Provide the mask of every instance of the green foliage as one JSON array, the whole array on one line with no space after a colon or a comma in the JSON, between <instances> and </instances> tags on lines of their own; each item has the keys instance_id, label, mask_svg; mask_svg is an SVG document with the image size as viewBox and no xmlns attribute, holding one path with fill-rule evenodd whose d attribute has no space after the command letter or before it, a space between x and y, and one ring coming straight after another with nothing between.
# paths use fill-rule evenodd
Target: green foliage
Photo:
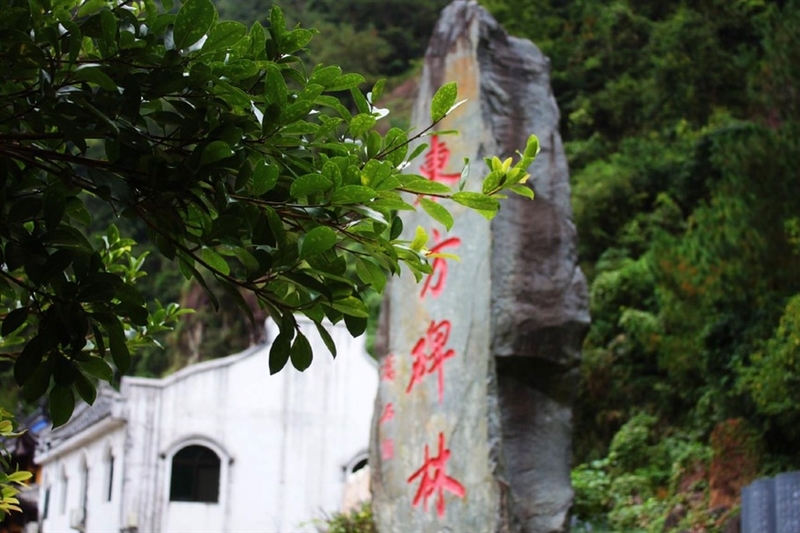
<instances>
[{"instance_id":1,"label":"green foliage","mask_svg":"<svg viewBox=\"0 0 800 533\"><path fill-rule=\"evenodd\" d=\"M377 529L374 523L373 518L372 510L370 502L363 502L355 509L346 513L335 513L326 517L325 519L315 521L315 525L320 533L377 533Z\"/></svg>"},{"instance_id":2,"label":"green foliage","mask_svg":"<svg viewBox=\"0 0 800 533\"><path fill-rule=\"evenodd\" d=\"M717 530L721 525L703 508L707 473L692 470L708 461L711 429L728 418L746 418L767 438L765 470L800 468L800 424L796 335L800 270L797 178L800 131L796 89L800 84L800 3L720 2L681 3L657 1L573 2L537 1L531 11L519 0L486 0L502 24L534 40L552 60L554 90L562 112L562 133L572 172L573 203L582 265L589 278L592 325L585 342L576 416L576 484L578 517L613 531L662 531L666 515L683 506L670 520L676 530Z\"/></svg>"},{"instance_id":3,"label":"green foliage","mask_svg":"<svg viewBox=\"0 0 800 533\"><path fill-rule=\"evenodd\" d=\"M738 388L752 397L758 411L781 426L786 433L793 437L799 437L797 421L800 416L800 294L790 300L772 337L768 339L762 349L751 355L751 365L741 367Z\"/></svg>"},{"instance_id":4,"label":"green foliage","mask_svg":"<svg viewBox=\"0 0 800 533\"><path fill-rule=\"evenodd\" d=\"M12 422L13 416L6 409L0 408L0 521L2 521L7 513L14 511L21 512L17 495L20 491L19 487L24 486L26 481L32 477L32 473L27 471L12 470L12 465L10 459L10 453L6 446L7 443L18 437L21 433L15 433Z\"/></svg>"},{"instance_id":5,"label":"green foliage","mask_svg":"<svg viewBox=\"0 0 800 533\"><path fill-rule=\"evenodd\" d=\"M680 525L687 528L710 521L710 514L694 511L698 501L703 502L707 496L708 484L697 475L705 471L711 458L711 448L696 443L696 435L681 433L667 433L654 416L638 412L613 436L610 451L607 457L577 466L571 474L575 495L573 510L579 524L590 525L594 531L632 531L663 532L666 514L677 505L686 505L692 508ZM701 480L692 482L695 476Z\"/></svg>"},{"instance_id":6,"label":"green foliage","mask_svg":"<svg viewBox=\"0 0 800 533\"><path fill-rule=\"evenodd\" d=\"M318 324L343 321L354 336L364 332L368 310L365 301L405 264L418 279L431 270L423 243L415 247L398 238L397 210L415 209L401 193L425 194L455 201L491 218L499 206L493 195L524 182L537 145L534 136L517 165L493 169L490 192L451 192L420 176L399 174L411 141L429 133L456 103L456 86L447 83L433 97L430 127L413 138L396 128L381 136L374 127L382 115L358 89L365 79L333 65L308 68L300 56L315 32L287 25L281 9L270 10L268 25L220 21L211 0L189 0L174 14L147 0L126 3L65 1L58 3L4 0L9 12L0 23L0 164L3 168L0 219L0 294L3 299L3 348L14 363L14 377L29 402L48 393L54 426L67 422L77 396L91 404L95 395L94 379L112 380L113 367L122 374L131 366L131 350L171 325L183 311L147 302L134 283L141 277L142 258L131 255L134 240L122 236L113 224L97 243L84 236L92 221L88 200L105 202L117 217L141 221L158 254L177 265L185 278L199 282L216 308L220 298L209 288L212 281L255 322L248 294L281 328L270 354L270 371L279 372L289 361L300 371L308 367L313 357L294 317L299 312ZM342 91L349 92L354 112L340 101ZM348 267L358 260L364 267L351 274Z\"/></svg>"}]
</instances>

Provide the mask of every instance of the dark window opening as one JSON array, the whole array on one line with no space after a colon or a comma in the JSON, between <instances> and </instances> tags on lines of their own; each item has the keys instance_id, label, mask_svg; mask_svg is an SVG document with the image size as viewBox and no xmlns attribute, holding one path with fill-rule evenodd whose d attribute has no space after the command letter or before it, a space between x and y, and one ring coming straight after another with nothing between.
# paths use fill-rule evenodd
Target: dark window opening
<instances>
[{"instance_id":1,"label":"dark window opening","mask_svg":"<svg viewBox=\"0 0 800 533\"><path fill-rule=\"evenodd\" d=\"M172 465L170 491L170 501L197 502L205 502L214 503L218 502L220 473L220 458L211 450L203 446L193 445L182 449L176 453L172 460Z\"/></svg>"},{"instance_id":2,"label":"dark window opening","mask_svg":"<svg viewBox=\"0 0 800 533\"><path fill-rule=\"evenodd\" d=\"M110 454L108 461L108 475L107 496L107 500L109 503L112 499L113 487L114 463L114 456Z\"/></svg>"},{"instance_id":3,"label":"dark window opening","mask_svg":"<svg viewBox=\"0 0 800 533\"><path fill-rule=\"evenodd\" d=\"M362 469L368 465L368 460L369 459L365 458L358 461L352 468L350 473L354 473Z\"/></svg>"},{"instance_id":4,"label":"dark window opening","mask_svg":"<svg viewBox=\"0 0 800 533\"><path fill-rule=\"evenodd\" d=\"M47 519L48 517L49 511L50 491L50 487L47 487L45 491L44 497L43 508L42 519Z\"/></svg>"}]
</instances>

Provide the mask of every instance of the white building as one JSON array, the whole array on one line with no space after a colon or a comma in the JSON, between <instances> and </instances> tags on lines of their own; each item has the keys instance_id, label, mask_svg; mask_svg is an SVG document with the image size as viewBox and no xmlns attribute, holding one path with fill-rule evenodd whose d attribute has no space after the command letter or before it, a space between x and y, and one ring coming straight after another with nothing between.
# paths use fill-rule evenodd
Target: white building
<instances>
[{"instance_id":1,"label":"white building","mask_svg":"<svg viewBox=\"0 0 800 533\"><path fill-rule=\"evenodd\" d=\"M233 356L192 365L163 379L123 377L120 393L103 387L93 406L80 405L68 425L41 435L36 461L42 466L39 515L42 533L73 532L97 533L136 532L264 532L315 531L310 521L340 508L348 475L366 464L370 423L378 378L375 362L367 355L362 339L352 339L343 325L327 327L339 350L334 361L310 321L301 325L312 345L315 361L303 374L290 366L272 377L269 372L269 345L259 345ZM276 334L270 324L269 339Z\"/></svg>"}]
</instances>

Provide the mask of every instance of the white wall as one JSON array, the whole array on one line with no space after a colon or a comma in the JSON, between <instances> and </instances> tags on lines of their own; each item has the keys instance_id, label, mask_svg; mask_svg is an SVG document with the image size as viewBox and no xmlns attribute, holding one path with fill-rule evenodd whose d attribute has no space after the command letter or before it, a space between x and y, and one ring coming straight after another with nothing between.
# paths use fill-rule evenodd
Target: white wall
<instances>
[{"instance_id":1,"label":"white wall","mask_svg":"<svg viewBox=\"0 0 800 533\"><path fill-rule=\"evenodd\" d=\"M269 346L254 347L240 354L195 365L162 379L124 378L121 393L125 399L122 414L125 426L102 438L96 438L84 449L63 450L45 466L51 480L50 517L43 525L44 533L69 532L69 514L60 512L59 467L68 471L70 491L68 509L79 506L78 481L80 453L90 455L90 493L97 496L90 499L86 533L119 531L120 527L136 524L141 532L223 532L316 531L310 520L341 508L345 479L344 466L368 447L370 423L378 379L376 365L364 350L363 339L352 339L343 325L328 328L338 348L338 359L333 360L311 322L300 322L311 343L315 359L310 368L301 374L289 365L274 377L269 375ZM173 454L190 444L201 444L213 450L221 458L221 485L218 503L169 502L170 473ZM116 491L112 503L101 501L102 469L100 461L109 441L115 449L115 481L124 496L121 502Z\"/></svg>"},{"instance_id":2,"label":"white wall","mask_svg":"<svg viewBox=\"0 0 800 533\"><path fill-rule=\"evenodd\" d=\"M39 461L42 465L42 481L40 499L40 517L44 515L44 492L50 487L47 518L41 521L42 531L47 533L76 532L70 525L70 514L84 508L84 467L88 475L88 482L85 487L86 505L85 523L87 531L117 532L120 528L120 509L125 433L124 427L117 423L107 424L107 431L103 431L88 442L75 441L66 445L56 454ZM114 459L111 500L108 500L109 470L109 462L108 458L113 455Z\"/></svg>"}]
</instances>

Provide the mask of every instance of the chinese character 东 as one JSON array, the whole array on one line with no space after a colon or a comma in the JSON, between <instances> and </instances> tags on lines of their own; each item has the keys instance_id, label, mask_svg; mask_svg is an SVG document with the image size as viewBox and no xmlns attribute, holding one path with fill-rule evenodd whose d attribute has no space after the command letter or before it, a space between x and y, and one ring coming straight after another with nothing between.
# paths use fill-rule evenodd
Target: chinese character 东
<instances>
[{"instance_id":1,"label":"chinese character \u4e1c","mask_svg":"<svg viewBox=\"0 0 800 533\"><path fill-rule=\"evenodd\" d=\"M448 184L457 184L461 177L459 173L445 173L444 168L446 167L450 157L450 152L445 143L438 140L438 136L434 135L431 139L430 150L426 153L424 162L420 168L420 173L432 181L442 182Z\"/></svg>"},{"instance_id":2,"label":"chinese character \u4e1c","mask_svg":"<svg viewBox=\"0 0 800 533\"><path fill-rule=\"evenodd\" d=\"M380 376L381 380L394 381L395 377L395 372L394 365L395 357L392 353L386 357L383 363L381 370Z\"/></svg>"},{"instance_id":3,"label":"chinese character \u4e1c","mask_svg":"<svg viewBox=\"0 0 800 533\"><path fill-rule=\"evenodd\" d=\"M443 364L445 360L455 356L455 351L451 349L445 350L451 329L451 324L449 320L444 320L437 323L432 320L424 338L419 339L412 351L412 355L414 359L412 366L412 376L405 393L410 392L414 385L422 381L425 375L437 372L439 404L443 401L444 381Z\"/></svg>"},{"instance_id":4,"label":"chinese character \u4e1c","mask_svg":"<svg viewBox=\"0 0 800 533\"><path fill-rule=\"evenodd\" d=\"M434 257L432 263L432 273L426 278L421 291L420 297L424 298L427 292L430 292L433 297L438 297L440 293L444 290L448 268L446 259L441 257ZM431 253L440 253L445 247L456 247L461 244L461 240L457 237L453 237L440 241L440 234L438 230L433 229L434 246L430 250Z\"/></svg>"},{"instance_id":5,"label":"chinese character \u4e1c","mask_svg":"<svg viewBox=\"0 0 800 533\"><path fill-rule=\"evenodd\" d=\"M424 462L421 468L415 472L406 481L411 484L416 478L420 478L420 485L411 504L415 508L422 500L424 511L428 511L428 498L436 494L436 508L439 518L443 518L445 513L444 490L450 492L461 498L465 497L466 489L455 479L446 475L445 470L445 465L451 454L450 450L444 448L444 435L440 431L438 443L438 455L430 458L429 445L425 444Z\"/></svg>"}]
</instances>

